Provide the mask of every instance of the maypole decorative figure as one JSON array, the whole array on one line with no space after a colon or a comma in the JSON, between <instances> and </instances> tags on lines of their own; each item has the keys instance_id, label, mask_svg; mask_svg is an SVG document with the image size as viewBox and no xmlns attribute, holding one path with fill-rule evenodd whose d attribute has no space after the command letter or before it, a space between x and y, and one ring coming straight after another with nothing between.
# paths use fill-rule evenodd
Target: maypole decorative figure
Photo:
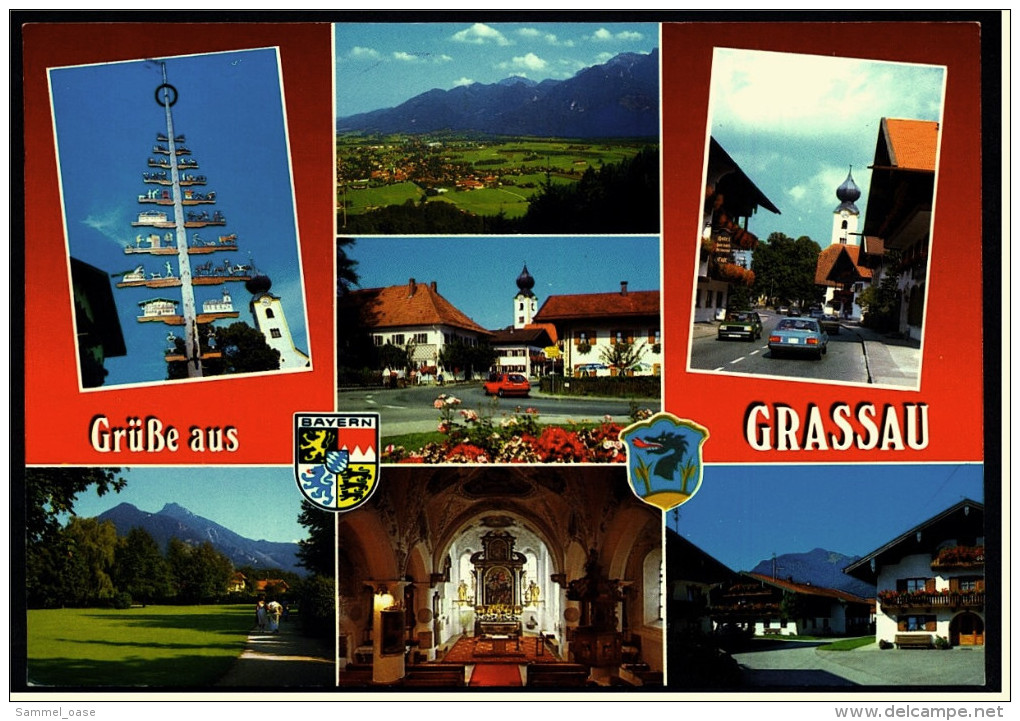
<instances>
[{"instance_id":1,"label":"maypole decorative figure","mask_svg":"<svg viewBox=\"0 0 1020 721\"><path fill-rule=\"evenodd\" d=\"M222 357L215 349L212 332L200 334L199 327L219 319L238 317L228 292L224 290L221 298L204 301L201 314L197 311L194 285L218 285L228 281L247 281L250 277L244 267L225 262L222 271L214 272L211 262L192 272L190 255L237 250L237 234L221 235L218 241L201 241L198 232L193 232L193 243L188 243L188 230L226 224L226 216L220 211L185 211L185 206L214 204L216 200L215 192L201 192L194 186L205 186L207 177L183 171L199 168L199 162L191 157L192 150L185 146L185 135L175 133L172 108L179 99L178 89L167 81L166 62L160 62L162 82L155 90L155 102L164 109L166 131L158 133L146 166L157 170L142 173L143 183L158 186L136 196L138 203L172 208L172 216L168 210L142 210L131 224L133 227L167 229L163 236L156 232L138 233L134 243L125 247L125 254L177 255L177 272L168 259L162 272L146 273L143 265L117 275L122 276L116 287L181 288L181 299L154 298L138 303L143 308L138 322L156 321L183 327L184 355L180 354L177 342L179 337L171 333L166 339L170 347L165 355L167 361L186 361L188 378L203 377L202 359ZM201 336L206 338L208 353L202 350Z\"/></svg>"}]
</instances>

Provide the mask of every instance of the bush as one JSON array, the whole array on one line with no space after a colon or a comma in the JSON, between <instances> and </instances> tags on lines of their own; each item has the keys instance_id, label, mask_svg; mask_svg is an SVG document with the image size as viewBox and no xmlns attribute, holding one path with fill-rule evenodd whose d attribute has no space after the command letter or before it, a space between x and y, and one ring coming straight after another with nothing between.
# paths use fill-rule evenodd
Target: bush
<instances>
[{"instance_id":1,"label":"bush","mask_svg":"<svg viewBox=\"0 0 1020 721\"><path fill-rule=\"evenodd\" d=\"M332 578L320 575L315 575L301 584L298 603L299 609L298 616L301 623L302 630L305 635L326 638L332 638L335 632L335 596L336 592L335 583Z\"/></svg>"},{"instance_id":2,"label":"bush","mask_svg":"<svg viewBox=\"0 0 1020 721\"><path fill-rule=\"evenodd\" d=\"M943 650L947 650L951 648L951 644L947 638L942 636L936 636L934 641L934 645L936 649Z\"/></svg>"},{"instance_id":3,"label":"bush","mask_svg":"<svg viewBox=\"0 0 1020 721\"><path fill-rule=\"evenodd\" d=\"M133 599L129 593L123 591L116 593L111 602L113 608L121 610L127 609L131 607L133 603Z\"/></svg>"}]
</instances>

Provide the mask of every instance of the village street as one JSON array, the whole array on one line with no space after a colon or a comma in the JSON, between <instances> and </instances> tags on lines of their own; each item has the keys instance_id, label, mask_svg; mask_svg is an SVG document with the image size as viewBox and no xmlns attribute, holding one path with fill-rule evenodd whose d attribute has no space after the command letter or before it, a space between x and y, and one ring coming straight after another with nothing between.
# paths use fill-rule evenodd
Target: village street
<instances>
[{"instance_id":1,"label":"village street","mask_svg":"<svg viewBox=\"0 0 1020 721\"><path fill-rule=\"evenodd\" d=\"M770 640L761 642L761 649L732 654L743 670L744 685L751 687L774 687L909 686L960 686L981 685L985 683L985 653L983 646L957 647L949 651L914 649L899 649L881 650L876 643L849 651L819 651L824 641L792 641L778 644Z\"/></svg>"},{"instance_id":2,"label":"village street","mask_svg":"<svg viewBox=\"0 0 1020 721\"><path fill-rule=\"evenodd\" d=\"M839 333L829 333L828 353L819 361L809 357L786 356L774 358L768 348L768 335L783 316L771 311L760 312L763 325L762 338L752 343L736 340L717 340L718 323L698 323L694 325L690 359L690 369L764 376L790 377L821 382L882 385L912 388L918 384L920 368L919 343L889 339L851 322L843 321Z\"/></svg>"},{"instance_id":3,"label":"village street","mask_svg":"<svg viewBox=\"0 0 1020 721\"><path fill-rule=\"evenodd\" d=\"M344 390L338 394L337 412L379 412L381 419L383 437L410 433L435 431L439 422L439 412L432 404L441 393L452 395L462 401L458 409L472 409L482 416L490 414L498 421L504 414L511 415L518 407L523 411L529 408L537 409L539 423L599 422L608 414L613 421L623 425L629 424L630 401L625 399L613 399L552 396L539 392L537 383L533 383L530 396L525 398L500 398L485 396L480 382L451 384L442 387L431 385L392 389L377 388ZM657 412L661 405L658 399L641 399L637 407Z\"/></svg>"}]
</instances>

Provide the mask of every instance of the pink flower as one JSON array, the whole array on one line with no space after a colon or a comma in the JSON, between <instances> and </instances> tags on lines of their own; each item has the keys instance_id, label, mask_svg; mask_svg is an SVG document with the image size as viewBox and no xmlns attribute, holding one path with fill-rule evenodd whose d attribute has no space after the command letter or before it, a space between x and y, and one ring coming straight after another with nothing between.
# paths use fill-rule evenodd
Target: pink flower
<instances>
[{"instance_id":1,"label":"pink flower","mask_svg":"<svg viewBox=\"0 0 1020 721\"><path fill-rule=\"evenodd\" d=\"M444 401L442 397L441 397L434 401L433 406L436 409L440 409L440 410L445 406Z\"/></svg>"},{"instance_id":2,"label":"pink flower","mask_svg":"<svg viewBox=\"0 0 1020 721\"><path fill-rule=\"evenodd\" d=\"M441 433L448 433L451 427L449 423L443 420L438 426L437 430Z\"/></svg>"}]
</instances>

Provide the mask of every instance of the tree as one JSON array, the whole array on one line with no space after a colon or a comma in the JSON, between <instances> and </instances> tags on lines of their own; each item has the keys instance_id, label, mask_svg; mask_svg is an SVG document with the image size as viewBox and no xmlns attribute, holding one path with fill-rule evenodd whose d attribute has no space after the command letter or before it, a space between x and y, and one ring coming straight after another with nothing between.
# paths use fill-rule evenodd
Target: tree
<instances>
[{"instance_id":1,"label":"tree","mask_svg":"<svg viewBox=\"0 0 1020 721\"><path fill-rule=\"evenodd\" d=\"M492 367L496 358L496 353L490 344L484 342L473 345L468 344L459 339L444 346L439 355L439 360L443 367L452 371L463 370L465 380L470 380L476 369L482 369L486 371Z\"/></svg>"},{"instance_id":2,"label":"tree","mask_svg":"<svg viewBox=\"0 0 1020 721\"><path fill-rule=\"evenodd\" d=\"M69 543L65 546L71 560L68 570L74 572L67 574L69 581L72 576L73 581L66 590L66 597L71 598L75 605L84 605L113 598L116 591L110 573L112 569L117 545L116 528L110 520L101 522L94 518L72 517L62 534Z\"/></svg>"},{"instance_id":3,"label":"tree","mask_svg":"<svg viewBox=\"0 0 1020 721\"><path fill-rule=\"evenodd\" d=\"M94 485L97 495L102 496L110 491L119 492L128 482L119 476L120 468L51 467L47 468L27 468L25 472L26 518L26 535L29 545L42 541L46 535L58 532L61 526L60 516L74 513L74 503L79 495Z\"/></svg>"},{"instance_id":4,"label":"tree","mask_svg":"<svg viewBox=\"0 0 1020 721\"><path fill-rule=\"evenodd\" d=\"M857 301L864 311L863 325L879 331L898 330L901 299L899 288L899 273L896 269L899 262L899 253L895 251L887 251L884 261L885 271L877 285L870 285L858 294Z\"/></svg>"},{"instance_id":5,"label":"tree","mask_svg":"<svg viewBox=\"0 0 1020 721\"><path fill-rule=\"evenodd\" d=\"M270 347L261 332L243 322L236 322L226 327L215 327L203 337L200 344L203 352L212 350L212 344L222 357L203 359L203 375L207 377L232 374L273 371L280 368L280 352ZM168 379L187 378L187 366L185 361L170 361L168 365ZM179 355L186 355L184 340L180 338L174 338L175 352ZM213 344L208 343L210 337L215 339Z\"/></svg>"},{"instance_id":6,"label":"tree","mask_svg":"<svg viewBox=\"0 0 1020 721\"><path fill-rule=\"evenodd\" d=\"M145 603L150 603L171 597L174 591L173 582L168 563L162 554L158 544L148 532L140 528L132 528L126 536L119 539L117 546L113 570L113 580L118 590L128 593L132 599Z\"/></svg>"},{"instance_id":7,"label":"tree","mask_svg":"<svg viewBox=\"0 0 1020 721\"><path fill-rule=\"evenodd\" d=\"M341 297L352 291L355 287L359 286L360 280L357 270L358 262L348 256L348 249L355 245L355 239L351 237L336 237L336 244L337 297Z\"/></svg>"},{"instance_id":8,"label":"tree","mask_svg":"<svg viewBox=\"0 0 1020 721\"><path fill-rule=\"evenodd\" d=\"M616 367L620 377L624 377L627 370L639 364L646 351L646 342L632 343L624 341L618 341L608 346L602 347L600 352L603 362L612 367Z\"/></svg>"},{"instance_id":9,"label":"tree","mask_svg":"<svg viewBox=\"0 0 1020 721\"><path fill-rule=\"evenodd\" d=\"M754 250L752 264L755 279L754 288L756 296L766 296L772 304L791 301L807 306L819 298L820 292L815 283L815 273L821 248L807 236L802 236L795 240L779 232L774 232Z\"/></svg>"},{"instance_id":10,"label":"tree","mask_svg":"<svg viewBox=\"0 0 1020 721\"><path fill-rule=\"evenodd\" d=\"M335 514L318 508L309 502L303 500L297 522L307 530L308 538L298 541L298 564L312 573L332 577L334 573L336 547L335 532Z\"/></svg>"},{"instance_id":11,"label":"tree","mask_svg":"<svg viewBox=\"0 0 1020 721\"><path fill-rule=\"evenodd\" d=\"M416 346L413 342L409 342L403 347L398 346L391 343L387 343L380 348L378 353L379 361L379 365L384 368L397 369L404 370L410 372L416 368L416 363L414 359L414 353Z\"/></svg>"},{"instance_id":12,"label":"tree","mask_svg":"<svg viewBox=\"0 0 1020 721\"><path fill-rule=\"evenodd\" d=\"M167 561L170 567L179 600L188 603L197 603L213 601L224 595L233 572L233 566L228 558L216 550L209 541L193 547L176 538L171 538L167 550Z\"/></svg>"}]
</instances>

